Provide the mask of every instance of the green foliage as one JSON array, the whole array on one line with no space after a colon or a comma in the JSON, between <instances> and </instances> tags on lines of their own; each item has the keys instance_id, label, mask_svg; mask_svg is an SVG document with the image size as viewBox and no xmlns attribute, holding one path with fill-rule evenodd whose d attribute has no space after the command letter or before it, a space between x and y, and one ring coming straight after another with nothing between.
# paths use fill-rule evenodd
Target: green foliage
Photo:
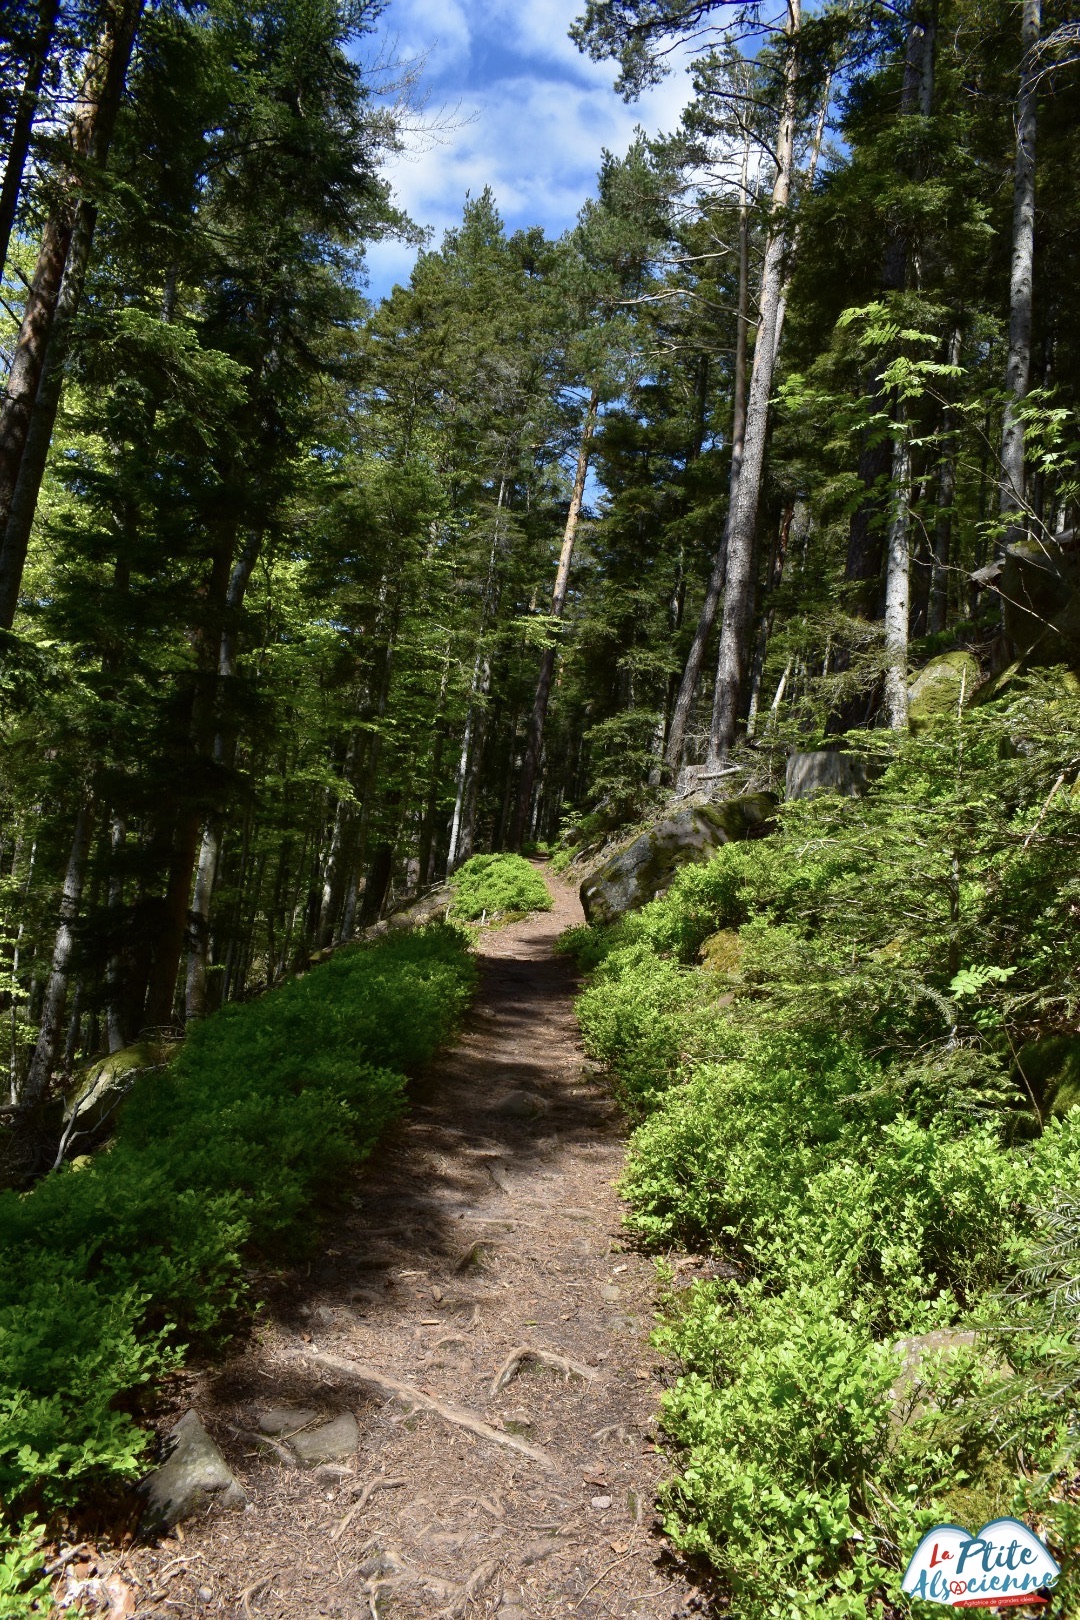
<instances>
[{"instance_id":1,"label":"green foliage","mask_svg":"<svg viewBox=\"0 0 1080 1620\"><path fill-rule=\"evenodd\" d=\"M27 1519L20 1525L6 1526L0 1521L0 1620L17 1620L30 1614L41 1616L53 1611L49 1596L51 1580L42 1574L44 1561L41 1550L44 1527Z\"/></svg>"},{"instance_id":2,"label":"green foliage","mask_svg":"<svg viewBox=\"0 0 1080 1620\"><path fill-rule=\"evenodd\" d=\"M1080 946L1068 921L1077 896L1078 828L1072 803L1047 804L1047 792L1076 754L1077 707L1035 680L1013 696L905 741L867 799L823 798L784 806L777 838L725 846L707 866L684 868L667 894L605 933L586 930L567 942L593 974L578 1006L587 1046L646 1117L634 1135L624 1183L630 1226L658 1248L678 1245L722 1256L733 1279L672 1294L662 1336L686 1369L663 1407L679 1470L664 1494L666 1525L679 1546L712 1559L742 1620L784 1615L857 1620L906 1603L897 1587L903 1563L930 1524L1035 1512L1075 1578L1068 1435L1077 1426L1075 1212L1060 1201L1080 1181L1080 1109L1052 1117L1043 1105L1069 1070ZM978 1321L986 1330L977 1347L920 1368L918 1399L893 1400L901 1339ZM1057 1224L1033 1251L1042 1208Z\"/></svg>"},{"instance_id":3,"label":"green foliage","mask_svg":"<svg viewBox=\"0 0 1080 1620\"><path fill-rule=\"evenodd\" d=\"M483 917L498 918L552 909L552 899L541 874L522 856L504 853L472 856L449 879L455 895L450 914L461 921L474 921Z\"/></svg>"},{"instance_id":4,"label":"green foliage","mask_svg":"<svg viewBox=\"0 0 1080 1620\"><path fill-rule=\"evenodd\" d=\"M143 1396L192 1339L221 1332L246 1297L243 1270L253 1252L297 1254L311 1240L311 1215L349 1166L364 1158L403 1105L404 1074L425 1062L452 1031L471 992L475 970L460 931L438 926L371 946L343 949L321 967L252 1003L233 1005L196 1027L171 1067L143 1077L123 1108L115 1141L89 1163L53 1173L27 1193L0 1196L0 1495L8 1503L31 1491L45 1504L69 1503L89 1478L131 1477L138 1471L146 1438L133 1420Z\"/></svg>"}]
</instances>

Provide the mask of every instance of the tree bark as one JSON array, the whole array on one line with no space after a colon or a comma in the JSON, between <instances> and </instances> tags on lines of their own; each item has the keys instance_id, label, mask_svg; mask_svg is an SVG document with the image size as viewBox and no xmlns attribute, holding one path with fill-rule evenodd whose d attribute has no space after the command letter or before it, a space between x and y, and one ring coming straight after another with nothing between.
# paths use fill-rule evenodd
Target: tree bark
<instances>
[{"instance_id":1,"label":"tree bark","mask_svg":"<svg viewBox=\"0 0 1080 1620\"><path fill-rule=\"evenodd\" d=\"M909 514L911 473L910 450L906 436L901 432L894 440L892 479L894 507L889 527L886 572L884 700L889 727L897 731L907 730L908 720L907 679L907 656L910 601L910 575Z\"/></svg>"},{"instance_id":2,"label":"tree bark","mask_svg":"<svg viewBox=\"0 0 1080 1620\"><path fill-rule=\"evenodd\" d=\"M747 736L752 737L755 731L766 657L775 617L775 601L771 600L782 582L790 535L798 504L805 509L805 503L801 501L787 505L784 510L768 580L767 606L762 614L751 669L750 691L747 718ZM805 513L808 522L809 513Z\"/></svg>"},{"instance_id":3,"label":"tree bark","mask_svg":"<svg viewBox=\"0 0 1080 1620\"><path fill-rule=\"evenodd\" d=\"M1026 527L1020 517L1025 503L1025 463L1023 429L1017 410L1028 389L1031 359L1035 209L1038 62L1035 53L1041 31L1041 0L1023 0L1022 45L1017 103L1008 348L1005 376L1006 399L1002 430L999 511L1006 524L998 545L999 557L1007 545L1022 537Z\"/></svg>"},{"instance_id":4,"label":"tree bark","mask_svg":"<svg viewBox=\"0 0 1080 1620\"><path fill-rule=\"evenodd\" d=\"M0 187L0 278L6 265L8 249L20 198L41 85L55 27L59 0L39 0L38 21L32 45L22 90L18 100L6 157L3 183Z\"/></svg>"},{"instance_id":5,"label":"tree bark","mask_svg":"<svg viewBox=\"0 0 1080 1620\"><path fill-rule=\"evenodd\" d=\"M71 160L61 181L61 194L45 225L34 274L27 297L0 417L0 530L6 533L0 558L0 628L11 629L22 575L22 560L7 550L6 530L53 330L63 281L84 194L84 169L105 166L144 0L112 0L106 7L104 27L91 55L70 130Z\"/></svg>"},{"instance_id":6,"label":"tree bark","mask_svg":"<svg viewBox=\"0 0 1080 1620\"><path fill-rule=\"evenodd\" d=\"M730 525L725 598L711 722L707 767L714 770L726 757L735 738L745 670L747 632L754 588L756 529L776 351L776 333L784 282L783 269L787 206L791 193L799 68L798 52L801 17L801 0L788 0L787 47L783 97L776 149L777 167L763 268L760 317L756 336L747 412L744 452Z\"/></svg>"},{"instance_id":7,"label":"tree bark","mask_svg":"<svg viewBox=\"0 0 1080 1620\"><path fill-rule=\"evenodd\" d=\"M948 601L948 570L951 552L952 510L955 497L956 469L955 411L948 401L942 411L942 452L939 465L930 590L927 618L928 634L938 634L946 628ZM961 332L955 328L950 341L949 364L958 365L961 351Z\"/></svg>"},{"instance_id":8,"label":"tree bark","mask_svg":"<svg viewBox=\"0 0 1080 1620\"><path fill-rule=\"evenodd\" d=\"M664 754L665 770L674 782L681 767L686 734L702 670L706 648L724 587L729 539L743 457L746 426L746 380L749 315L749 208L748 185L749 142L748 136L743 149L740 180L741 196L739 219L739 280L733 386L733 400L728 509L721 541L717 549L671 717Z\"/></svg>"},{"instance_id":9,"label":"tree bark","mask_svg":"<svg viewBox=\"0 0 1080 1620\"><path fill-rule=\"evenodd\" d=\"M188 925L189 946L185 987L185 1021L204 1017L206 1009L206 978L210 936L209 915L223 836L223 827L219 816L212 814L207 817L203 827ZM214 762L222 767L232 765L236 749L236 730L227 712L230 700L229 687L236 674L236 622L252 572L260 552L263 537L260 529L252 533L231 570L225 604L225 616L220 635L217 676L219 700L225 712L220 713L212 750Z\"/></svg>"},{"instance_id":10,"label":"tree bark","mask_svg":"<svg viewBox=\"0 0 1080 1620\"><path fill-rule=\"evenodd\" d=\"M543 651L527 737L509 846L518 851L524 839L541 752L557 649L554 642ZM551 617L557 621L561 619L565 607L577 529L582 505L588 468L591 442L595 428L599 402L598 393L592 392L583 423L570 504L563 537L552 598Z\"/></svg>"},{"instance_id":11,"label":"tree bark","mask_svg":"<svg viewBox=\"0 0 1080 1620\"><path fill-rule=\"evenodd\" d=\"M18 600L36 509L47 461L61 395L73 321L80 302L91 248L94 226L94 208L85 201L79 207L50 340L39 383L6 524L0 532L0 624L9 629L16 615Z\"/></svg>"},{"instance_id":12,"label":"tree bark","mask_svg":"<svg viewBox=\"0 0 1080 1620\"><path fill-rule=\"evenodd\" d=\"M852 610L859 618L876 619L880 613L880 583L885 554L884 525L885 485L894 457L894 447L888 440L871 440L868 433L861 452L858 471L864 494L859 506L851 515L845 581L861 588L853 593ZM916 114L929 118L932 110L936 37L936 5L925 6L913 3L909 18L899 115L902 120ZM881 285L885 292L901 292L907 284L909 243L901 230L892 227L888 234L882 264ZM872 376L868 385L872 413L876 415L886 409L885 391L878 377Z\"/></svg>"},{"instance_id":13,"label":"tree bark","mask_svg":"<svg viewBox=\"0 0 1080 1620\"><path fill-rule=\"evenodd\" d=\"M93 804L88 795L83 801L78 812L61 896L60 917L43 1004L39 1034L28 1073L19 1098L20 1106L26 1110L34 1108L43 1098L53 1071L63 1023L70 967L75 945L75 932L93 826Z\"/></svg>"}]
</instances>

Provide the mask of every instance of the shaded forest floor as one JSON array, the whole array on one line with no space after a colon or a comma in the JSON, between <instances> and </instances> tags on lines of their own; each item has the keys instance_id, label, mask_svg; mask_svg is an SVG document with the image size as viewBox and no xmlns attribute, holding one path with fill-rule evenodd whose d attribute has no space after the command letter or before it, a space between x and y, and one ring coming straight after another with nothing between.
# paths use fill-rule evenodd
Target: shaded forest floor
<instances>
[{"instance_id":1,"label":"shaded forest floor","mask_svg":"<svg viewBox=\"0 0 1080 1620\"><path fill-rule=\"evenodd\" d=\"M652 1430L658 1395L670 1373L648 1344L656 1288L651 1260L623 1246L614 1180L622 1167L626 1132L618 1110L586 1067L573 1010L574 969L552 949L559 932L582 919L575 892L550 878L555 910L485 934L479 948L482 980L461 1038L414 1089L411 1112L356 1178L353 1197L317 1260L273 1289L259 1328L228 1363L190 1374L177 1396L200 1413L251 1498L247 1512L212 1512L155 1547L131 1549L115 1567L140 1615L217 1614L292 1620L320 1615L405 1620L428 1616L673 1617L696 1611L699 1599L657 1531L652 1499L663 1468ZM253 1434L269 1408L285 1405L321 1420L352 1412L360 1429L356 1453L320 1467L299 1469ZM359 1363L433 1398L458 1420L358 1380L318 1355ZM525 1359L497 1394L492 1387L512 1351L525 1347L569 1359L580 1374ZM463 1428L461 1416L477 1418L502 1440Z\"/></svg>"}]
</instances>

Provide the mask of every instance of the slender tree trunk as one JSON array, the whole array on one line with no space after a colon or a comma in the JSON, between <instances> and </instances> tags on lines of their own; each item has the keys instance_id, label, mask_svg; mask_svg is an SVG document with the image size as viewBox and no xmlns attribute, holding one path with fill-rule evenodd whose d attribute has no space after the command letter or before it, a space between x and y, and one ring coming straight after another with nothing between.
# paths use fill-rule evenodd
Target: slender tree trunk
<instances>
[{"instance_id":1,"label":"slender tree trunk","mask_svg":"<svg viewBox=\"0 0 1080 1620\"><path fill-rule=\"evenodd\" d=\"M511 849L519 850L525 834L542 747L557 649L554 642L543 651L527 737L510 840ZM561 619L565 607L577 529L584 495L591 443L596 423L599 401L597 393L593 392L590 398L582 428L572 493L562 543L552 598L551 617L557 621Z\"/></svg>"},{"instance_id":2,"label":"slender tree trunk","mask_svg":"<svg viewBox=\"0 0 1080 1620\"><path fill-rule=\"evenodd\" d=\"M756 729L756 723L768 646L775 618L774 594L782 582L790 534L796 511L794 502L785 509L777 539L777 543L769 572L767 606L762 614L751 669L750 694L747 718L747 736L752 738Z\"/></svg>"},{"instance_id":3,"label":"slender tree trunk","mask_svg":"<svg viewBox=\"0 0 1080 1620\"><path fill-rule=\"evenodd\" d=\"M1025 526L1021 516L1025 502L1025 463L1023 431L1017 408L1028 390L1031 358L1035 212L1038 61L1035 54L1041 31L1041 0L1023 0L1021 57L1017 103L1008 350L1005 377L1006 401L1002 426L999 510L1007 525L997 547L1000 556L1007 545L1023 537Z\"/></svg>"},{"instance_id":4,"label":"slender tree trunk","mask_svg":"<svg viewBox=\"0 0 1080 1620\"><path fill-rule=\"evenodd\" d=\"M9 628L14 619L31 534L61 396L73 322L80 302L91 249L94 224L94 209L85 200L79 207L58 304L7 519L0 535L0 622Z\"/></svg>"},{"instance_id":5,"label":"slender tree trunk","mask_svg":"<svg viewBox=\"0 0 1080 1620\"><path fill-rule=\"evenodd\" d=\"M749 315L749 207L748 184L749 140L747 136L743 149L740 182L738 301L733 383L733 403L728 508L721 542L715 554L703 601L673 708L665 747L664 762L669 778L676 780L681 766L687 729L695 700L706 650L725 583L729 539L743 458L746 424L746 382Z\"/></svg>"},{"instance_id":6,"label":"slender tree trunk","mask_svg":"<svg viewBox=\"0 0 1080 1620\"><path fill-rule=\"evenodd\" d=\"M207 817L203 827L188 925L189 946L185 988L185 1021L204 1017L206 1008L206 980L210 933L209 922L210 905L216 879L224 828L219 816L212 814ZM236 673L237 618L262 544L263 535L260 529L250 535L231 571L225 600L225 616L220 635L218 663L219 725L215 733L212 754L215 764L225 767L232 764L236 749L236 728L228 711L231 699L230 688Z\"/></svg>"},{"instance_id":7,"label":"slender tree trunk","mask_svg":"<svg viewBox=\"0 0 1080 1620\"><path fill-rule=\"evenodd\" d=\"M82 171L87 165L101 169L106 162L144 0L112 0L105 8L105 25L92 54L71 126L72 163L62 180L60 198L46 222L33 278L28 293L0 417L0 530L6 534L0 557L0 629L12 628L24 561L7 547L6 532L54 325L64 276L83 199ZM91 235L93 214L87 218Z\"/></svg>"},{"instance_id":8,"label":"slender tree trunk","mask_svg":"<svg viewBox=\"0 0 1080 1620\"><path fill-rule=\"evenodd\" d=\"M17 105L7 152L3 182L0 188L0 277L6 265L8 249L21 193L41 85L52 41L58 9L58 0L39 0L37 27L32 45L23 86Z\"/></svg>"},{"instance_id":9,"label":"slender tree trunk","mask_svg":"<svg viewBox=\"0 0 1080 1620\"><path fill-rule=\"evenodd\" d=\"M488 621L497 609L499 594L497 564L500 539L500 518L506 492L506 480L502 477L498 494L492 543L485 586L465 725L457 775L455 801L449 836L446 871L448 876L471 854L471 826L465 837L470 777L470 760L476 745L473 738L482 737L483 723L481 700L490 683L490 664L483 644Z\"/></svg>"},{"instance_id":10,"label":"slender tree trunk","mask_svg":"<svg viewBox=\"0 0 1080 1620\"><path fill-rule=\"evenodd\" d=\"M763 267L760 317L755 343L747 412L744 452L730 525L725 598L709 740L708 769L714 769L726 758L735 737L745 670L747 630L754 589L756 529L776 351L776 329L784 283L783 266L787 208L792 180L799 66L800 0L788 0L787 47L783 96L777 142L777 173L773 188L772 209Z\"/></svg>"},{"instance_id":11,"label":"slender tree trunk","mask_svg":"<svg viewBox=\"0 0 1080 1620\"><path fill-rule=\"evenodd\" d=\"M942 416L942 450L939 464L930 591L927 618L927 630L930 635L939 633L946 628L948 603L948 572L951 550L952 518L956 481L955 411L950 403L945 403ZM961 332L955 328L950 341L949 364L958 365L961 351Z\"/></svg>"},{"instance_id":12,"label":"slender tree trunk","mask_svg":"<svg viewBox=\"0 0 1080 1620\"><path fill-rule=\"evenodd\" d=\"M885 548L886 483L894 457L894 446L886 439L872 439L867 433L860 456L859 475L865 495L851 518L845 574L846 581L858 587L852 598L852 610L861 618L876 619L880 612L880 585ZM936 4L925 5L916 0L910 10L899 114L902 120L917 114L928 118L932 110L936 37ZM907 286L909 243L902 231L893 228L888 234L882 264L881 285L886 292L900 292ZM867 386L873 415L888 409L884 389L877 375L872 375ZM846 651L838 662L846 662Z\"/></svg>"},{"instance_id":13,"label":"slender tree trunk","mask_svg":"<svg viewBox=\"0 0 1080 1620\"><path fill-rule=\"evenodd\" d=\"M75 932L93 826L93 804L88 795L83 801L78 812L62 892L59 922L43 1004L39 1034L27 1076L19 1100L21 1107L28 1110L34 1108L43 1098L54 1068L63 1023L70 967L75 945Z\"/></svg>"},{"instance_id":14,"label":"slender tree trunk","mask_svg":"<svg viewBox=\"0 0 1080 1620\"><path fill-rule=\"evenodd\" d=\"M884 693L886 714L891 730L906 731L908 722L907 678L907 657L910 602L910 572L909 515L911 475L910 451L907 439L901 432L894 441L892 480L894 507L889 527L886 567L885 640L885 668Z\"/></svg>"},{"instance_id":15,"label":"slender tree trunk","mask_svg":"<svg viewBox=\"0 0 1080 1620\"><path fill-rule=\"evenodd\" d=\"M126 837L126 824L122 815L114 810L110 820L110 847L107 903L110 942L106 973L106 1031L108 1051L112 1054L126 1046L128 1037L124 1014L123 998L124 978L121 940L124 899L124 883L121 863Z\"/></svg>"}]
</instances>

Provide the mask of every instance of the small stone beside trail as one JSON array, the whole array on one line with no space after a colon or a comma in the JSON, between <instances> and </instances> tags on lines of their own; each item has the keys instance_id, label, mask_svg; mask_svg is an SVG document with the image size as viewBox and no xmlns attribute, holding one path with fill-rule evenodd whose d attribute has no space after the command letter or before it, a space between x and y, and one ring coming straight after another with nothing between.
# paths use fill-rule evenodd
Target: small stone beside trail
<instances>
[{"instance_id":1,"label":"small stone beside trail","mask_svg":"<svg viewBox=\"0 0 1080 1620\"><path fill-rule=\"evenodd\" d=\"M167 1437L168 1454L165 1461L144 1480L138 1489L147 1498L142 1521L145 1531L159 1531L169 1528L214 1504L232 1509L245 1507L248 1498L195 1411L188 1410Z\"/></svg>"}]
</instances>

